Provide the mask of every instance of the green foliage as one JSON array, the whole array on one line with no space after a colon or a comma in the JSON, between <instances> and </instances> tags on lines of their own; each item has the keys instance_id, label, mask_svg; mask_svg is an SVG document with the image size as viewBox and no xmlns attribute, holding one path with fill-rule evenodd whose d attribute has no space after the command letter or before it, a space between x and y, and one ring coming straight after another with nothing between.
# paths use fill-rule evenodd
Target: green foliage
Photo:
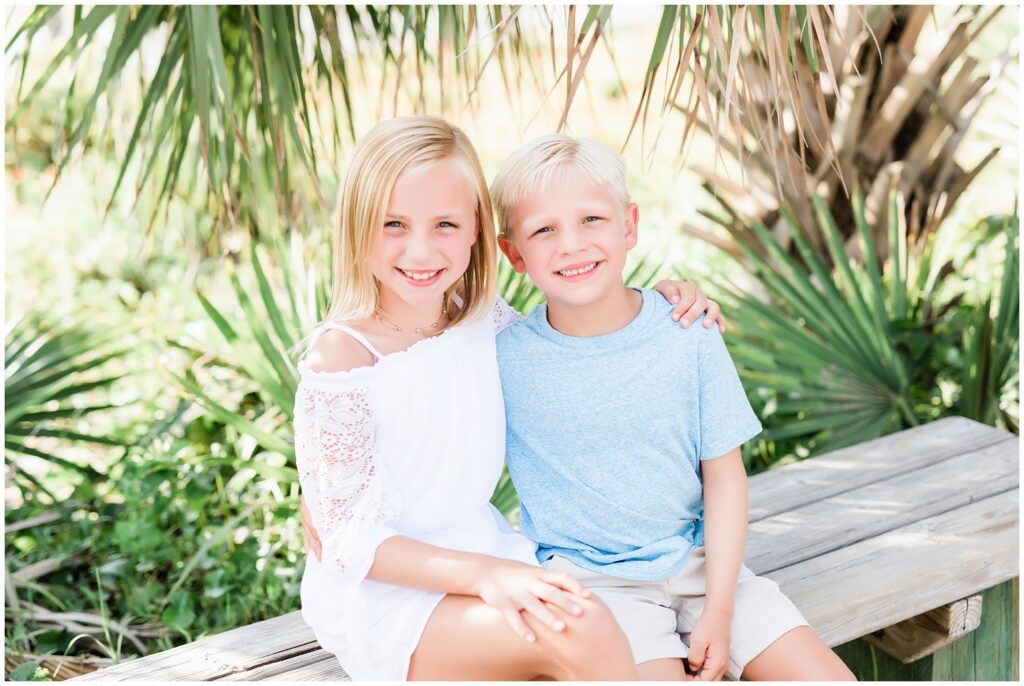
<instances>
[{"instance_id":1,"label":"green foliage","mask_svg":"<svg viewBox=\"0 0 1024 686\"><path fill-rule=\"evenodd\" d=\"M44 668L40 666L39 661L21 663L12 670L8 676L8 680L13 681L50 681L48 671Z\"/></svg>"},{"instance_id":2,"label":"green foliage","mask_svg":"<svg viewBox=\"0 0 1024 686\"><path fill-rule=\"evenodd\" d=\"M246 391L244 407L230 407L202 387L192 367L183 375L170 373L169 378L211 415L269 450L284 456L288 464L294 464L294 451L291 441L291 422L298 376L292 349L320 321L329 297L328 287L315 268L304 267L306 252L301 234L291 234L292 249L288 253L280 241L275 241L268 249L271 259L261 256L256 241L252 244L249 263L239 267L225 261L234 297L230 308L218 307L198 289L196 295L227 346L224 356L211 356L207 350L195 350L196 357L206 359L206 367L219 369L231 375L235 384Z\"/></svg>"},{"instance_id":3,"label":"green foliage","mask_svg":"<svg viewBox=\"0 0 1024 686\"><path fill-rule=\"evenodd\" d=\"M1000 398L1015 385L1017 376L1017 217L993 222L1008 239L998 318L990 321L991 297L978 305L962 304L963 293L951 293L942 279L963 287L958 275L937 259L932 245L911 245L901 227L903 212L896 194L890 197L889 228L893 257L880 265L860 194L853 199L860 258L855 257L841 239L831 215L821 198L814 198L817 223L836 269L830 271L804 238L809 232L785 212L800 258L789 254L762 224L753 225L758 244L741 243L745 257L754 265L754 276L768 294L768 302L734 289L725 296L725 309L739 324L737 339L730 347L767 430L759 437L765 444L753 466L763 468L787 453L802 457L858 443L949 414L961 414L992 423L1001 416L1012 429L1018 420L999 411ZM959 377L959 395L942 392ZM963 360L959 354L961 339L965 341Z\"/></svg>"},{"instance_id":4,"label":"green foliage","mask_svg":"<svg viewBox=\"0 0 1024 686\"><path fill-rule=\"evenodd\" d=\"M120 328L99 331L81 322L59 323L45 317L25 315L8 323L5 338L5 463L24 498L44 494L52 503L58 500L22 462L24 457L35 458L76 473L80 479L93 480L100 476L95 468L61 456L40 444L40 439L51 439L44 446L65 441L104 446L123 446L121 439L80 430L92 414L112 410L116 405L90 402L96 392L107 390L125 374L124 370L112 371L117 362L123 363L128 350L115 342L124 335L126 329Z\"/></svg>"},{"instance_id":5,"label":"green foliage","mask_svg":"<svg viewBox=\"0 0 1024 686\"><path fill-rule=\"evenodd\" d=\"M991 295L979 305L962 309L962 354L961 392L957 404L958 414L988 424L1004 426L1015 432L1019 432L1019 407L1016 415L1003 405L1003 399L1020 403L1016 396L1019 380L1019 215L985 220L989 228L994 228L1006 238L1006 257L998 296L996 314L992 317L993 299Z\"/></svg>"},{"instance_id":6,"label":"green foliage","mask_svg":"<svg viewBox=\"0 0 1024 686\"><path fill-rule=\"evenodd\" d=\"M9 568L14 570L13 588L27 611L40 604L61 613L39 628L65 627L48 638L50 650L62 655L96 651L120 657L122 642L131 654L163 649L209 634L297 609L300 572L297 495L290 487L296 476L278 463L284 475L280 480L265 477L253 465L265 457L238 455L230 446L240 441L231 428L199 416L193 421L206 427L204 432L162 442L151 451L125 455L112 466L106 480L97 485L97 497L89 502L65 502L56 507L58 515L21 530L16 545L9 536L6 547ZM8 527L54 512L53 507L28 502L7 512ZM55 563L55 570L37 579L22 578L18 573L47 560ZM85 641L73 639L78 627L85 623L92 627ZM195 435L203 436L201 443L192 442Z\"/></svg>"}]
</instances>

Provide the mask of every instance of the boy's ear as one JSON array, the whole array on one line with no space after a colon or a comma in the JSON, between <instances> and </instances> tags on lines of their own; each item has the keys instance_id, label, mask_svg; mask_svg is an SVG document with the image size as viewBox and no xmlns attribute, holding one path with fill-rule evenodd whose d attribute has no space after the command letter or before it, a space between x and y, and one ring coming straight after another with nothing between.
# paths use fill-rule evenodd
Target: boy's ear
<instances>
[{"instance_id":1,"label":"boy's ear","mask_svg":"<svg viewBox=\"0 0 1024 686\"><path fill-rule=\"evenodd\" d=\"M512 239L506 236L499 235L498 240L499 246L501 250L505 255L516 272L521 274L526 272L525 262Z\"/></svg>"},{"instance_id":2,"label":"boy's ear","mask_svg":"<svg viewBox=\"0 0 1024 686\"><path fill-rule=\"evenodd\" d=\"M626 249L629 250L635 247L638 241L638 234L639 212L638 207L636 203L631 203L626 207L625 228L625 233Z\"/></svg>"}]
</instances>

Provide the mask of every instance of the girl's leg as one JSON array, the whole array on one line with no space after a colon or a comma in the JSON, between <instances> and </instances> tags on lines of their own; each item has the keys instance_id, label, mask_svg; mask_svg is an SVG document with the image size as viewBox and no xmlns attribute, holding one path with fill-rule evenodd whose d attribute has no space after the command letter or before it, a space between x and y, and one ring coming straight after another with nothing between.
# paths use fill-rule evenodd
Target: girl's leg
<instances>
[{"instance_id":1,"label":"girl's leg","mask_svg":"<svg viewBox=\"0 0 1024 686\"><path fill-rule=\"evenodd\" d=\"M690 680L683 665L683 658L663 658L644 662L637 665L639 680L644 681L681 681Z\"/></svg>"},{"instance_id":2,"label":"girl's leg","mask_svg":"<svg viewBox=\"0 0 1024 686\"><path fill-rule=\"evenodd\" d=\"M850 681L857 680L848 668L830 648L826 646L810 627L800 626L786 633L750 661L743 670L742 676L743 680L772 681Z\"/></svg>"},{"instance_id":3,"label":"girl's leg","mask_svg":"<svg viewBox=\"0 0 1024 686\"><path fill-rule=\"evenodd\" d=\"M567 624L563 631L557 633L525 612L523 618L537 637L537 642L529 643L513 631L499 612L476 597L449 594L441 601L428 621L411 661L408 676L409 680L527 680L545 677L562 680L636 680L637 674L628 640L605 605L596 599L574 598L585 609L581 616L573 617L555 607L550 609Z\"/></svg>"}]
</instances>

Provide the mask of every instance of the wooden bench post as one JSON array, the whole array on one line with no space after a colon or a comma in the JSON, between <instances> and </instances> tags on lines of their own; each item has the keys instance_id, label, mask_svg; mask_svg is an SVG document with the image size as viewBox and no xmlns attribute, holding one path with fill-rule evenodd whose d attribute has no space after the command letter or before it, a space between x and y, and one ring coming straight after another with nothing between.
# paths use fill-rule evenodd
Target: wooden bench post
<instances>
[{"instance_id":1,"label":"wooden bench post","mask_svg":"<svg viewBox=\"0 0 1024 686\"><path fill-rule=\"evenodd\" d=\"M983 611L977 628L910 663L906 663L877 648L874 639L862 638L838 646L834 649L860 680L923 681L1019 681L1019 577L987 589L981 593Z\"/></svg>"},{"instance_id":2,"label":"wooden bench post","mask_svg":"<svg viewBox=\"0 0 1024 686\"><path fill-rule=\"evenodd\" d=\"M868 643L907 664L933 653L940 648L976 629L980 624L982 612L982 596L974 595L921 614L892 626L877 631L864 637Z\"/></svg>"}]
</instances>

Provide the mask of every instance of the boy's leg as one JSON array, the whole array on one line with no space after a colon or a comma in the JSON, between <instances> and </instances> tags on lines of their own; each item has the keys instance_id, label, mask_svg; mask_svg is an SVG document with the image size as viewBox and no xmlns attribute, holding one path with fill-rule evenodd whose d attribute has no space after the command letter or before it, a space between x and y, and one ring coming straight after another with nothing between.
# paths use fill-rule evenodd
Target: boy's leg
<instances>
[{"instance_id":1,"label":"boy's leg","mask_svg":"<svg viewBox=\"0 0 1024 686\"><path fill-rule=\"evenodd\" d=\"M856 680L854 675L836 654L826 645L821 640L809 626L802 626L790 630L752 659L743 670L742 678L746 680L797 681L813 680L818 681L847 681Z\"/></svg>"},{"instance_id":2,"label":"boy's leg","mask_svg":"<svg viewBox=\"0 0 1024 686\"><path fill-rule=\"evenodd\" d=\"M854 677L841 661L820 639L809 626L800 612L771 579L756 576L743 565L737 583L730 633L729 660L726 675L735 679L772 680L808 679L833 680L850 679ZM670 581L670 589L677 598L673 605L679 613L679 631L688 644L689 634L703 612L706 589L706 574L703 548L695 548L682 572Z\"/></svg>"},{"instance_id":3,"label":"boy's leg","mask_svg":"<svg viewBox=\"0 0 1024 686\"><path fill-rule=\"evenodd\" d=\"M682 661L688 652L676 630L677 622L675 613L671 607L666 582L639 582L611 577L582 568L563 558L557 556L543 564L545 568L572 575L588 587L594 595L608 606L629 641L640 680L684 680L686 676Z\"/></svg>"}]
</instances>

